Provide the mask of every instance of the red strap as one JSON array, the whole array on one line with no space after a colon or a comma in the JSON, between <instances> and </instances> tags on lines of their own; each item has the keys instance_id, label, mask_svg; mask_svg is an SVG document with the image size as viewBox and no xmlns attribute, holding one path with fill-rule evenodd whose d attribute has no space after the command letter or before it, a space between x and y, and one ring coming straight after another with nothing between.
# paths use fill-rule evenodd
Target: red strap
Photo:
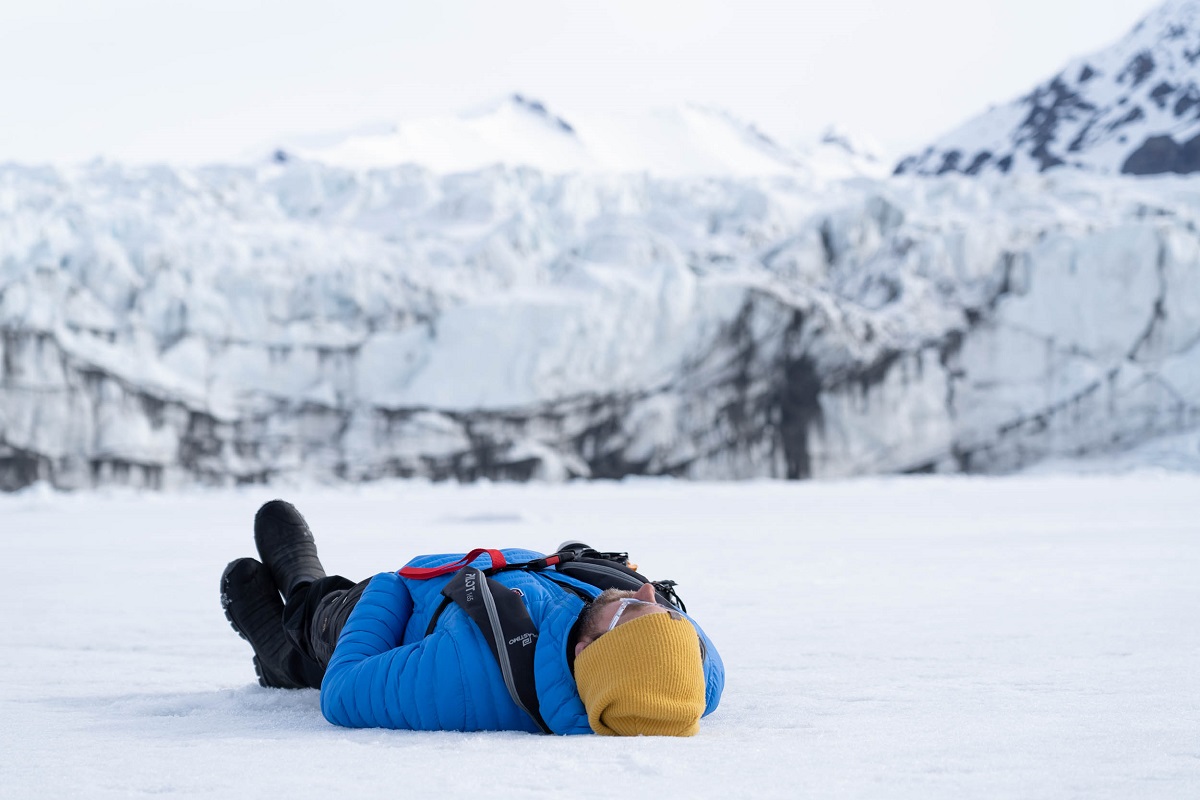
<instances>
[{"instance_id":1,"label":"red strap","mask_svg":"<svg viewBox=\"0 0 1200 800\"><path fill-rule=\"evenodd\" d=\"M405 567L398 570L398 574L403 577L418 580L425 580L455 572L472 562L481 555L486 554L490 557L492 568L498 568L506 566L506 560L499 550L482 548L473 550L456 562L435 567L424 568L420 567Z\"/></svg>"}]
</instances>

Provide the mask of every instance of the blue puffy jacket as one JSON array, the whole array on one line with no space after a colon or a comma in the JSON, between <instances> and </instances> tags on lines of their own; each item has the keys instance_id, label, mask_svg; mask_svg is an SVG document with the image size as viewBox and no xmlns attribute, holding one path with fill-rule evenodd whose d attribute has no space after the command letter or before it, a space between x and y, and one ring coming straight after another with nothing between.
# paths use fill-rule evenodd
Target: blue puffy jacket
<instances>
[{"instance_id":1,"label":"blue puffy jacket","mask_svg":"<svg viewBox=\"0 0 1200 800\"><path fill-rule=\"evenodd\" d=\"M533 720L510 698L497 661L477 625L453 602L445 607L432 633L425 635L431 618L443 599L440 593L452 575L426 580L407 579L392 571L373 576L341 632L321 686L321 710L328 721L341 726L425 730L514 730L538 732ZM567 644L570 632L585 604L580 598L554 581L566 581L594 597L600 589L560 575L553 580L535 572L509 571L493 576L501 583L520 592L539 633L533 665L541 715L552 732L562 735L592 732L568 662ZM714 646L697 626L706 648L706 715L716 709L724 684L723 665ZM408 566L433 567L461 560L462 554L418 556ZM541 553L509 548L501 552L510 564L543 557ZM471 563L482 570L490 566L490 559L484 554Z\"/></svg>"}]
</instances>

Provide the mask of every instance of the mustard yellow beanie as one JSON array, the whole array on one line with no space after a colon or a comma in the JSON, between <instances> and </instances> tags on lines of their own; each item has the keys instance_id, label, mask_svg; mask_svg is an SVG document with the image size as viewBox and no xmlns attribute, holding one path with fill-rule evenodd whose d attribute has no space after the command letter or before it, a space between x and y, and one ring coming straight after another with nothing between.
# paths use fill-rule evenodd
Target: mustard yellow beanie
<instances>
[{"instance_id":1,"label":"mustard yellow beanie","mask_svg":"<svg viewBox=\"0 0 1200 800\"><path fill-rule=\"evenodd\" d=\"M706 705L704 674L698 635L689 621L672 619L669 614L655 613L633 619L602 635L582 650L575 662L576 683L593 731L598 734L628 736L639 735L690 736L696 733Z\"/></svg>"}]
</instances>

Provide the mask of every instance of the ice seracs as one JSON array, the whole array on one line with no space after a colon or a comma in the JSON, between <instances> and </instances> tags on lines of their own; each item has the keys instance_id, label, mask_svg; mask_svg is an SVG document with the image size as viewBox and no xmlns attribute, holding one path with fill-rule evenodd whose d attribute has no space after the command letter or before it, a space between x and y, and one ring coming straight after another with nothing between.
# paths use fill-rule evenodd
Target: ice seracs
<instances>
[{"instance_id":1,"label":"ice seracs","mask_svg":"<svg viewBox=\"0 0 1200 800\"><path fill-rule=\"evenodd\" d=\"M550 173L519 166L440 174L420 167L349 169L295 158L247 167L176 169L91 165L67 171L0 166L0 379L0 485L13 489L42 479L67 488L126 481L164 487L189 482L232 483L295 475L362 480L389 476L547 478L676 475L700 478L798 478L923 471L1003 471L1055 457L1108 452L1200 426L1200 251L1195 238L1200 191L1180 180L1134 181L1069 173L981 179L804 181L795 176L658 178L644 173Z\"/></svg>"}]
</instances>

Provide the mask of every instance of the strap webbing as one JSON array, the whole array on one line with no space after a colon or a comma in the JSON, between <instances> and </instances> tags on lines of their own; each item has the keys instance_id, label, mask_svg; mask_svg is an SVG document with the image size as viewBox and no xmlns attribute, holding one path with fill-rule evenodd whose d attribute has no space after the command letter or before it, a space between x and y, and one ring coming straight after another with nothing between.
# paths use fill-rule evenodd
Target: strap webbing
<instances>
[{"instance_id":1,"label":"strap webbing","mask_svg":"<svg viewBox=\"0 0 1200 800\"><path fill-rule=\"evenodd\" d=\"M534 657L538 632L521 597L498 581L488 577L480 569L468 567L463 569L442 589L442 594L463 608L480 630L497 660L507 689L515 704L528 714L543 734L551 732L541 716L535 681Z\"/></svg>"},{"instance_id":2,"label":"strap webbing","mask_svg":"<svg viewBox=\"0 0 1200 800\"><path fill-rule=\"evenodd\" d=\"M398 570L398 574L402 577L419 580L425 580L455 572L469 564L481 555L487 554L490 558L492 571L505 567L507 562L500 550L480 548L471 551L461 559L452 563L434 567L425 568L407 566Z\"/></svg>"}]
</instances>

